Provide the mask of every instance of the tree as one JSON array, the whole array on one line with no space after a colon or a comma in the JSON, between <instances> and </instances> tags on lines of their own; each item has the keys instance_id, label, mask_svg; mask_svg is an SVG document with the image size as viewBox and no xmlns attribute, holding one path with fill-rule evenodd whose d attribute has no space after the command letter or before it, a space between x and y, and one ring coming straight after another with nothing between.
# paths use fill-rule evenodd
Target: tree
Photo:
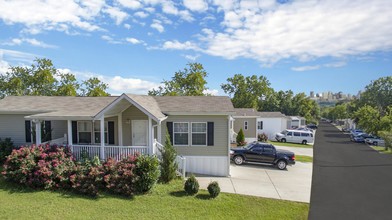
<instances>
[{"instance_id":1,"label":"tree","mask_svg":"<svg viewBox=\"0 0 392 220\"><path fill-rule=\"evenodd\" d=\"M363 128L367 133L377 134L380 129L379 124L380 126L380 116L379 111L375 108L371 106L367 105L365 105L357 110L354 114L358 119L358 123L359 127Z\"/></svg>"},{"instance_id":2,"label":"tree","mask_svg":"<svg viewBox=\"0 0 392 220\"><path fill-rule=\"evenodd\" d=\"M106 92L106 90L108 87L108 85L102 82L96 77L93 77L89 79L84 81L83 81L82 85L85 87L81 89L82 91L82 95L85 96L94 96L92 97L101 96L109 96L110 94Z\"/></svg>"},{"instance_id":3,"label":"tree","mask_svg":"<svg viewBox=\"0 0 392 220\"><path fill-rule=\"evenodd\" d=\"M77 96L77 91L79 90L80 86L80 85L77 81L75 75L74 75L70 73L63 73L65 74L60 74L60 84L58 87L56 95L61 96Z\"/></svg>"},{"instance_id":4,"label":"tree","mask_svg":"<svg viewBox=\"0 0 392 220\"><path fill-rule=\"evenodd\" d=\"M271 92L270 84L266 77L262 76L257 77L256 75L249 76L245 77L241 74L237 74L233 76L235 77L228 78L226 84L222 84L221 87L224 92L231 95L233 94L232 100L234 107L239 108L258 108L258 104L260 99L265 96Z\"/></svg>"},{"instance_id":5,"label":"tree","mask_svg":"<svg viewBox=\"0 0 392 220\"><path fill-rule=\"evenodd\" d=\"M163 149L159 149L161 153L162 157L161 164L160 169L161 167L161 172L160 181L164 183L168 183L176 177L176 170L178 165L175 160L177 155L175 148L172 145L168 132L166 132L166 136L165 143Z\"/></svg>"},{"instance_id":6,"label":"tree","mask_svg":"<svg viewBox=\"0 0 392 220\"><path fill-rule=\"evenodd\" d=\"M176 72L170 81L163 80L164 87L161 86L157 89L153 89L147 93L148 95L157 96L205 96L204 92L207 88L206 86L207 82L205 79L208 75L201 63L189 63L186 65L190 68L184 68L184 70Z\"/></svg>"},{"instance_id":7,"label":"tree","mask_svg":"<svg viewBox=\"0 0 392 220\"><path fill-rule=\"evenodd\" d=\"M238 133L236 139L237 145L240 146L244 146L246 144L245 139L244 133L242 129L243 128L241 128Z\"/></svg>"},{"instance_id":8,"label":"tree","mask_svg":"<svg viewBox=\"0 0 392 220\"><path fill-rule=\"evenodd\" d=\"M373 81L368 85L367 85L365 90L361 95L359 103L361 106L368 105L375 107L380 113L382 115L384 115L387 110L387 106L392 106L392 76L388 76L386 77L382 77L374 81Z\"/></svg>"}]
</instances>

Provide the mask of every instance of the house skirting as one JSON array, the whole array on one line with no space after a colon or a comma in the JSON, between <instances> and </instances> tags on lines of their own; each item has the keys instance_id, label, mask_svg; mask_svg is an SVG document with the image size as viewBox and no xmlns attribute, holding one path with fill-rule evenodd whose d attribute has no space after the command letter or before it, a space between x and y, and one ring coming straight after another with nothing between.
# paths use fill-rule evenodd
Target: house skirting
<instances>
[{"instance_id":1,"label":"house skirting","mask_svg":"<svg viewBox=\"0 0 392 220\"><path fill-rule=\"evenodd\" d=\"M186 172L189 173L200 174L216 176L229 176L230 161L228 156L184 156L186 159Z\"/></svg>"}]
</instances>

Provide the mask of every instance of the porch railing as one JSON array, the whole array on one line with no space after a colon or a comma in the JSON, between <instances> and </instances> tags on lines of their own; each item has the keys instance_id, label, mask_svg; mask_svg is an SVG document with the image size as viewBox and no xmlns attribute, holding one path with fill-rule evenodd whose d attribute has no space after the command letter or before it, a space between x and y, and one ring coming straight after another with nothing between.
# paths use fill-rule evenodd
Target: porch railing
<instances>
[{"instance_id":1,"label":"porch railing","mask_svg":"<svg viewBox=\"0 0 392 220\"><path fill-rule=\"evenodd\" d=\"M186 158L182 156L177 156L176 159L176 161L178 165L177 170L177 174L183 177L184 179L186 176Z\"/></svg>"},{"instance_id":2,"label":"porch railing","mask_svg":"<svg viewBox=\"0 0 392 220\"><path fill-rule=\"evenodd\" d=\"M129 155L133 155L137 153L142 154L148 154L148 147L146 146L105 146L104 148L104 152L105 158L116 158L114 159L119 160L123 157L125 157ZM91 158L95 157L96 156L102 159L101 155L101 151L100 153L101 146L97 145L73 145L72 144L71 149L76 160L80 160L84 156Z\"/></svg>"}]
</instances>

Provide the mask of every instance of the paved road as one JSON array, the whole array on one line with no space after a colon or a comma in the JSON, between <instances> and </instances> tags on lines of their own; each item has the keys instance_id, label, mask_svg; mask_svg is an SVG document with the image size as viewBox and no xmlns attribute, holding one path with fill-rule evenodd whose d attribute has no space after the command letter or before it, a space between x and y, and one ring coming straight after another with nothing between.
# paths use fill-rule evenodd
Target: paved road
<instances>
[{"instance_id":1,"label":"paved road","mask_svg":"<svg viewBox=\"0 0 392 220\"><path fill-rule=\"evenodd\" d=\"M314 147L314 158L312 184L309 217L310 220L335 219L372 219L376 220L387 219L392 219L392 156L380 154L364 144L354 143L350 142L347 134L341 133L338 129L327 123L321 123L316 135L316 141Z\"/></svg>"}]
</instances>

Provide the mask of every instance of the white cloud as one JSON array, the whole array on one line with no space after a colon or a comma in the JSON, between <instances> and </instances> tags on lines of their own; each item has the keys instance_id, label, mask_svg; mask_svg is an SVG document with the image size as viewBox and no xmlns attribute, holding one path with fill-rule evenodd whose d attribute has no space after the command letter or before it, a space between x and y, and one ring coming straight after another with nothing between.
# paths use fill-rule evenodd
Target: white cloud
<instances>
[{"instance_id":1,"label":"white cloud","mask_svg":"<svg viewBox=\"0 0 392 220\"><path fill-rule=\"evenodd\" d=\"M8 71L10 66L8 62L3 59L1 55L0 57L0 75L2 75L6 74L7 70Z\"/></svg>"},{"instance_id":2,"label":"white cloud","mask_svg":"<svg viewBox=\"0 0 392 220\"><path fill-rule=\"evenodd\" d=\"M184 55L184 57L188 60L192 61L196 61L200 56L199 54L195 55L191 55L187 54L189 55Z\"/></svg>"},{"instance_id":3,"label":"white cloud","mask_svg":"<svg viewBox=\"0 0 392 220\"><path fill-rule=\"evenodd\" d=\"M161 21L154 19L152 25L151 23L150 27L155 29L159 32L162 33L164 31L164 27L162 26Z\"/></svg>"},{"instance_id":4,"label":"white cloud","mask_svg":"<svg viewBox=\"0 0 392 220\"><path fill-rule=\"evenodd\" d=\"M127 29L131 29L131 25L129 24L124 24L124 27Z\"/></svg>"},{"instance_id":5,"label":"white cloud","mask_svg":"<svg viewBox=\"0 0 392 220\"><path fill-rule=\"evenodd\" d=\"M101 40L102 39L106 41L111 44L120 44L123 42L114 39L110 36L106 35L102 35L104 36L101 36Z\"/></svg>"},{"instance_id":6,"label":"white cloud","mask_svg":"<svg viewBox=\"0 0 392 220\"><path fill-rule=\"evenodd\" d=\"M144 41L139 40L135 38L126 38L126 41L132 44L139 44L143 42Z\"/></svg>"},{"instance_id":7,"label":"white cloud","mask_svg":"<svg viewBox=\"0 0 392 220\"><path fill-rule=\"evenodd\" d=\"M35 58L40 57L39 55L28 53L23 52L19 51L2 49L0 47L0 57L3 59L8 61L8 62L12 61L14 62L31 63Z\"/></svg>"},{"instance_id":8,"label":"white cloud","mask_svg":"<svg viewBox=\"0 0 392 220\"><path fill-rule=\"evenodd\" d=\"M256 8L248 9L255 6L253 2L243 2L220 0L216 0L212 2L225 14L222 23L223 31L212 30L199 39L199 45L203 45L203 51L210 55L223 57L227 59L233 59L241 57L255 59L265 64L272 64L282 59L293 58L302 61L308 61L323 57L345 57L355 55L364 55L376 51L392 51L392 13L388 13L392 10L392 5L389 0L378 0L372 1L360 0L356 1L344 0L339 1L331 0L319 1L315 0L303 1L295 1L285 4L281 4L270 1L260 1Z\"/></svg>"},{"instance_id":9,"label":"white cloud","mask_svg":"<svg viewBox=\"0 0 392 220\"><path fill-rule=\"evenodd\" d=\"M219 91L216 89L207 89L203 91L203 94L207 95L218 96L219 95Z\"/></svg>"},{"instance_id":10,"label":"white cloud","mask_svg":"<svg viewBox=\"0 0 392 220\"><path fill-rule=\"evenodd\" d=\"M111 90L123 93L146 94L150 90L159 86L159 83L152 82L140 79L134 78L124 78L120 76L116 76L114 77L104 77L103 80L104 82L108 83L109 87Z\"/></svg>"},{"instance_id":11,"label":"white cloud","mask_svg":"<svg viewBox=\"0 0 392 220\"><path fill-rule=\"evenodd\" d=\"M39 33L42 30L58 30L62 31L67 30L69 26L74 27L88 31L100 30L100 27L92 23L93 18L97 17L106 3L102 0L85 1L85 0L77 2L73 1L67 1L49 0L45 1L37 0L31 0L27 1L21 0L16 0L14 1L0 1L0 20L3 20L7 24L21 23L28 29L32 29L31 32Z\"/></svg>"},{"instance_id":12,"label":"white cloud","mask_svg":"<svg viewBox=\"0 0 392 220\"><path fill-rule=\"evenodd\" d=\"M333 67L335 68L345 66L347 63L343 61L339 61L341 62L337 62L324 64L325 67Z\"/></svg>"},{"instance_id":13,"label":"white cloud","mask_svg":"<svg viewBox=\"0 0 392 220\"><path fill-rule=\"evenodd\" d=\"M105 12L109 14L110 17L116 21L116 25L120 25L128 16L128 14L124 12L120 9L116 7L114 7L106 6L108 7L104 9Z\"/></svg>"},{"instance_id":14,"label":"white cloud","mask_svg":"<svg viewBox=\"0 0 392 220\"><path fill-rule=\"evenodd\" d=\"M183 0L183 2L184 6L192 11L203 12L207 10L208 10L208 5L206 1L204 0Z\"/></svg>"},{"instance_id":15,"label":"white cloud","mask_svg":"<svg viewBox=\"0 0 392 220\"><path fill-rule=\"evenodd\" d=\"M134 0L117 0L117 2L118 2L123 6L127 8L134 9L138 9L142 7L142 3L141 5L140 1Z\"/></svg>"},{"instance_id":16,"label":"white cloud","mask_svg":"<svg viewBox=\"0 0 392 220\"><path fill-rule=\"evenodd\" d=\"M141 11L137 11L139 12L134 13L134 15L141 18L145 18L149 16L149 14L145 12Z\"/></svg>"},{"instance_id":17,"label":"white cloud","mask_svg":"<svg viewBox=\"0 0 392 220\"><path fill-rule=\"evenodd\" d=\"M18 45L22 45L24 43L30 44L30 45L43 48L57 48L57 46L44 43L44 42L37 40L33 38L12 38L11 41L3 43L1 44L6 45L13 46Z\"/></svg>"},{"instance_id":18,"label":"white cloud","mask_svg":"<svg viewBox=\"0 0 392 220\"><path fill-rule=\"evenodd\" d=\"M182 43L176 40L172 41L167 41L163 43L162 49L183 50L199 50L198 46L195 44L189 41L184 42Z\"/></svg>"},{"instance_id":19,"label":"white cloud","mask_svg":"<svg viewBox=\"0 0 392 220\"><path fill-rule=\"evenodd\" d=\"M312 66L304 66L296 67L292 67L291 70L296 71L300 71L298 72L305 71L316 70L320 68L320 65L316 65Z\"/></svg>"}]
</instances>

